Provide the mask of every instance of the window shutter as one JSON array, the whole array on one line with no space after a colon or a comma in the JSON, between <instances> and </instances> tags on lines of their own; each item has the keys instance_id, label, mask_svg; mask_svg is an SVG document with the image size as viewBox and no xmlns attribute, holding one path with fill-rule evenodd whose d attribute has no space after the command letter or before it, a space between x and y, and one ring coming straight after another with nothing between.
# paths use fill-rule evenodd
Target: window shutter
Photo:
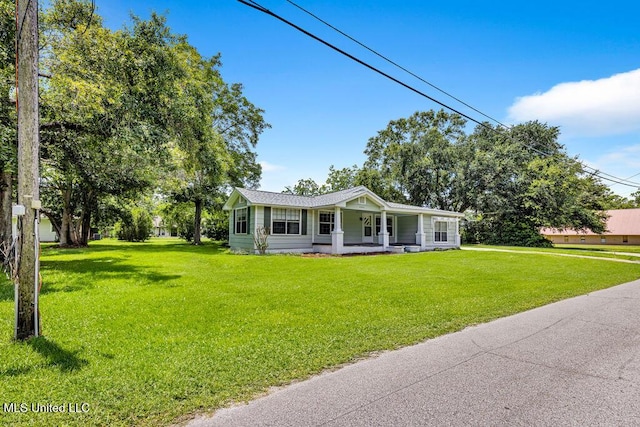
<instances>
[{"instance_id":1,"label":"window shutter","mask_svg":"<svg viewBox=\"0 0 640 427\"><path fill-rule=\"evenodd\" d=\"M306 209L302 209L301 228L301 233L302 235L306 235L307 233L307 211Z\"/></svg>"},{"instance_id":2,"label":"window shutter","mask_svg":"<svg viewBox=\"0 0 640 427\"><path fill-rule=\"evenodd\" d=\"M235 234L237 233L236 226L236 211L234 208L233 213L233 225L232 223L233 234Z\"/></svg>"},{"instance_id":3,"label":"window shutter","mask_svg":"<svg viewBox=\"0 0 640 427\"><path fill-rule=\"evenodd\" d=\"M247 234L253 234L250 226L250 217L251 207L249 206L247 206L247 213L246 217L247 225Z\"/></svg>"},{"instance_id":4,"label":"window shutter","mask_svg":"<svg viewBox=\"0 0 640 427\"><path fill-rule=\"evenodd\" d=\"M265 206L264 209L264 224L263 224L265 228L269 228L271 225L271 207Z\"/></svg>"}]
</instances>

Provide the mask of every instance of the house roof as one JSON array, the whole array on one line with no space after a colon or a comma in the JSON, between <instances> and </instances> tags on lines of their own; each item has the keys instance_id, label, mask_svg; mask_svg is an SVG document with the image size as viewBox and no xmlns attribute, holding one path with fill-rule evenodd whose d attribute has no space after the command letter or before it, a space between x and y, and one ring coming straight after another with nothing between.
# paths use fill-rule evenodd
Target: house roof
<instances>
[{"instance_id":1,"label":"house roof","mask_svg":"<svg viewBox=\"0 0 640 427\"><path fill-rule=\"evenodd\" d=\"M384 200L364 186L359 186L353 188L316 196L304 196L247 189L243 188L236 188L223 208L228 210L232 208L238 196L242 196L247 200L250 205L265 205L302 208L317 208L343 205L347 202L362 196L367 196L373 200L381 207L388 211L412 213L426 213L450 216L463 216L461 214L454 212L427 208L390 202Z\"/></svg>"},{"instance_id":2,"label":"house roof","mask_svg":"<svg viewBox=\"0 0 640 427\"><path fill-rule=\"evenodd\" d=\"M627 209L609 210L605 212L609 217L606 226L607 231L601 234L596 234L589 230L587 231L578 231L570 229L561 230L549 229L545 229L541 230L541 234L549 236L570 235L640 235L640 208L634 209Z\"/></svg>"}]
</instances>

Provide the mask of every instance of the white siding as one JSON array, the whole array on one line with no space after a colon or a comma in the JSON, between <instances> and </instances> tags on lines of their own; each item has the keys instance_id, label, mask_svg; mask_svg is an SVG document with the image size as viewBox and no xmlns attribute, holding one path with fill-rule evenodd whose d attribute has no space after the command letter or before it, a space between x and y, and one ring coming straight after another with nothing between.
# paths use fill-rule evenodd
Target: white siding
<instances>
[{"instance_id":1,"label":"white siding","mask_svg":"<svg viewBox=\"0 0 640 427\"><path fill-rule=\"evenodd\" d=\"M350 210L356 210L372 212L380 212L380 206L366 196L363 196L365 203L360 203L360 197L346 203L346 208Z\"/></svg>"},{"instance_id":2,"label":"white siding","mask_svg":"<svg viewBox=\"0 0 640 427\"><path fill-rule=\"evenodd\" d=\"M418 215L414 216L398 216L397 219L397 231L396 229L397 241L400 243L408 243L415 244L418 225Z\"/></svg>"},{"instance_id":3,"label":"white siding","mask_svg":"<svg viewBox=\"0 0 640 427\"><path fill-rule=\"evenodd\" d=\"M268 251L272 250L276 251L291 250L312 250L312 244L313 222L311 216L315 214L313 210L307 210L306 229L306 234L294 235L269 235L268 240L269 246ZM256 218L261 218L262 223L264 220L264 210L261 217L259 213L256 216Z\"/></svg>"},{"instance_id":4,"label":"white siding","mask_svg":"<svg viewBox=\"0 0 640 427\"><path fill-rule=\"evenodd\" d=\"M247 226L247 234L235 234L234 211L237 208L246 206L246 202L242 203L237 203L230 212L229 227L229 246L232 251L238 251L253 252L255 248L252 231L255 229L255 221L256 211L255 207L249 207L249 223Z\"/></svg>"},{"instance_id":5,"label":"white siding","mask_svg":"<svg viewBox=\"0 0 640 427\"><path fill-rule=\"evenodd\" d=\"M40 242L53 242L57 241L57 235L48 217L40 217L38 237ZM17 236L17 218L12 216L12 230L13 236Z\"/></svg>"},{"instance_id":6,"label":"white siding","mask_svg":"<svg viewBox=\"0 0 640 427\"><path fill-rule=\"evenodd\" d=\"M362 230L361 213L356 211L346 210L343 213L343 220L344 242L345 244L362 243Z\"/></svg>"}]
</instances>

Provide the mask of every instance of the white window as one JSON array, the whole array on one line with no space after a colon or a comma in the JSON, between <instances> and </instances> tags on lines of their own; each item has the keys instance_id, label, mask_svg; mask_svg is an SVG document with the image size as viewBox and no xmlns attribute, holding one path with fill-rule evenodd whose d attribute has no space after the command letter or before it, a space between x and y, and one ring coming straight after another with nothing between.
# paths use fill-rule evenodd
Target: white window
<instances>
[{"instance_id":1,"label":"white window","mask_svg":"<svg viewBox=\"0 0 640 427\"><path fill-rule=\"evenodd\" d=\"M271 233L275 235L277 234L298 235L300 234L300 227L301 209L294 209L272 208L272 222Z\"/></svg>"},{"instance_id":2,"label":"white window","mask_svg":"<svg viewBox=\"0 0 640 427\"><path fill-rule=\"evenodd\" d=\"M318 234L323 235L329 235L334 230L335 222L335 213L327 211L319 211L319 229Z\"/></svg>"},{"instance_id":3,"label":"white window","mask_svg":"<svg viewBox=\"0 0 640 427\"><path fill-rule=\"evenodd\" d=\"M448 238L447 233L447 222L441 221L436 221L434 227L434 242L447 242Z\"/></svg>"},{"instance_id":4,"label":"white window","mask_svg":"<svg viewBox=\"0 0 640 427\"><path fill-rule=\"evenodd\" d=\"M366 197L362 196L358 198L358 204L362 204L362 205L366 204Z\"/></svg>"},{"instance_id":5,"label":"white window","mask_svg":"<svg viewBox=\"0 0 640 427\"><path fill-rule=\"evenodd\" d=\"M248 229L247 220L247 208L240 208L235 210L235 234L247 234L247 227Z\"/></svg>"},{"instance_id":6,"label":"white window","mask_svg":"<svg viewBox=\"0 0 640 427\"><path fill-rule=\"evenodd\" d=\"M387 224L387 232L391 238L393 235L393 219L391 216L387 216L386 220ZM380 231L381 217L377 216L376 216L375 222L376 228L376 235L380 235Z\"/></svg>"}]
</instances>

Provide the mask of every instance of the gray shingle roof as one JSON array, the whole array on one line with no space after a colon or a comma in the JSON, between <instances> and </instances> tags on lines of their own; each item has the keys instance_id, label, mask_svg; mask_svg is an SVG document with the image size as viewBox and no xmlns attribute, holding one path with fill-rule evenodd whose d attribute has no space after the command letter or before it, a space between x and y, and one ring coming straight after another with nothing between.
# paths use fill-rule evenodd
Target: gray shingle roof
<instances>
[{"instance_id":1,"label":"gray shingle roof","mask_svg":"<svg viewBox=\"0 0 640 427\"><path fill-rule=\"evenodd\" d=\"M364 186L360 186L349 189L327 194L316 196L303 196L280 193L270 192L240 188L235 189L246 198L252 204L289 206L310 208L333 205L343 201L352 199L369 191Z\"/></svg>"},{"instance_id":2,"label":"gray shingle roof","mask_svg":"<svg viewBox=\"0 0 640 427\"><path fill-rule=\"evenodd\" d=\"M235 189L252 204L258 205L289 206L299 208L313 208L336 205L342 202L352 200L355 198L366 194L379 200L386 207L396 211L402 211L414 213L419 212L448 215L455 214L460 217L462 215L452 212L409 205L385 201L363 186L359 186L353 188L322 195L314 196L303 196L239 188Z\"/></svg>"}]
</instances>

